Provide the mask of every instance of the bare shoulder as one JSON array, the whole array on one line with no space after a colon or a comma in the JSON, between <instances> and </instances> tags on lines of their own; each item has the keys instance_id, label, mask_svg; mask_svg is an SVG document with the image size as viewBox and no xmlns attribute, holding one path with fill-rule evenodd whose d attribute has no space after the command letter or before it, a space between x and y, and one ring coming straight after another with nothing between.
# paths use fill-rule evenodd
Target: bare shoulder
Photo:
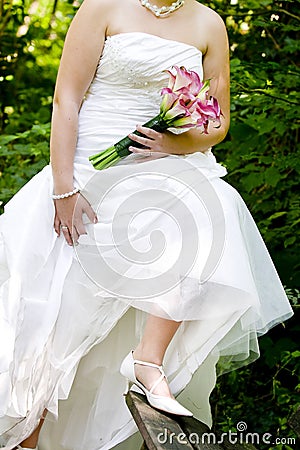
<instances>
[{"instance_id":1,"label":"bare shoulder","mask_svg":"<svg viewBox=\"0 0 300 450\"><path fill-rule=\"evenodd\" d=\"M118 5L118 0L84 0L81 5L76 14L72 22L71 26L71 30L74 29L80 34L82 33L85 28L86 28L90 35L97 35L97 39L99 39L99 33L104 36L105 36L108 26L115 12Z\"/></svg>"},{"instance_id":2,"label":"bare shoulder","mask_svg":"<svg viewBox=\"0 0 300 450\"><path fill-rule=\"evenodd\" d=\"M197 35L201 43L204 50L204 54L208 52L208 50L217 47L224 49L228 46L228 43L226 27L224 22L220 15L214 10L200 3L195 1L194 7Z\"/></svg>"},{"instance_id":3,"label":"bare shoulder","mask_svg":"<svg viewBox=\"0 0 300 450\"><path fill-rule=\"evenodd\" d=\"M214 10L198 2L197 1L196 9L198 18L202 22L206 24L206 26L212 27L214 30L225 31L225 25L223 20L219 14Z\"/></svg>"}]
</instances>

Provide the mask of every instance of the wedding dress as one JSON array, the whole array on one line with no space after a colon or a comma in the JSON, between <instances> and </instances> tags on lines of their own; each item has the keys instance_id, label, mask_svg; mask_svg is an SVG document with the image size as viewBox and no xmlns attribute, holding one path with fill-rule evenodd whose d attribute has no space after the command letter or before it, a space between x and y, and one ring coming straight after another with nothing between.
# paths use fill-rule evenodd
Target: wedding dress
<instances>
[{"instance_id":1,"label":"wedding dress","mask_svg":"<svg viewBox=\"0 0 300 450\"><path fill-rule=\"evenodd\" d=\"M98 216L98 224L93 224L84 216L88 234L80 237L78 247L69 247L62 236L58 238L53 228L54 206L51 197L53 186L50 166L46 167L24 186L7 205L0 221L1 241L0 264L1 289L0 318L0 430L2 448L11 449L33 431L46 407L49 411L39 446L40 450L88 450L109 449L126 440L136 429L123 398L126 382L119 373L120 362L138 342L148 313L183 322L167 351L164 364L172 390L199 419L210 425L209 395L214 386L216 373L232 370L255 359L259 353L257 338L273 326L291 316L292 310L266 248L251 216L239 194L222 179L227 171L216 160L211 150L184 155L156 158L133 154L106 170L96 171L88 160L90 155L105 149L135 129L136 123L143 123L158 114L161 88L167 85L169 75L165 71L175 65L197 71L202 78L202 53L193 46L140 32L128 32L107 37L95 76L80 109L78 139L74 165L74 184L90 202Z\"/></svg>"}]
</instances>

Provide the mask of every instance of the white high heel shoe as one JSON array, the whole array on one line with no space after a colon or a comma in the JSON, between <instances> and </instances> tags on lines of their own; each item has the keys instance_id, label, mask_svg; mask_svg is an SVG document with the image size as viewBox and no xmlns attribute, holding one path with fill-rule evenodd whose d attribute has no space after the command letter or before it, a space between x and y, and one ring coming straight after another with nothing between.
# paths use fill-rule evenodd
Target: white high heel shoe
<instances>
[{"instance_id":1,"label":"white high heel shoe","mask_svg":"<svg viewBox=\"0 0 300 450\"><path fill-rule=\"evenodd\" d=\"M132 350L125 358L122 363L120 368L120 372L123 376L127 378L128 382L128 391L133 384L137 386L146 396L148 401L151 406L157 409L171 414L183 416L193 416L193 413L188 410L184 407L176 400L169 397L153 394L154 390L163 379L166 378L162 366L156 365L156 364L138 360L134 360L133 354ZM150 390L147 390L144 385L137 380L135 374L135 370L134 365L137 364L155 368L159 370L161 374L157 381L153 385Z\"/></svg>"}]
</instances>

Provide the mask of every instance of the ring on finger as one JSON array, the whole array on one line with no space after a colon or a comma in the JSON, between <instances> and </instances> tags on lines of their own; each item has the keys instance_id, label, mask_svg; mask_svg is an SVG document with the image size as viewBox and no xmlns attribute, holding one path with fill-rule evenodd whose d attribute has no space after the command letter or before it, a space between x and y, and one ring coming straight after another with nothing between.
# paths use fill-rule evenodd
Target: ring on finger
<instances>
[{"instance_id":1,"label":"ring on finger","mask_svg":"<svg viewBox=\"0 0 300 450\"><path fill-rule=\"evenodd\" d=\"M69 232L69 230L68 226L62 225L61 224L61 229L64 230L68 230Z\"/></svg>"}]
</instances>

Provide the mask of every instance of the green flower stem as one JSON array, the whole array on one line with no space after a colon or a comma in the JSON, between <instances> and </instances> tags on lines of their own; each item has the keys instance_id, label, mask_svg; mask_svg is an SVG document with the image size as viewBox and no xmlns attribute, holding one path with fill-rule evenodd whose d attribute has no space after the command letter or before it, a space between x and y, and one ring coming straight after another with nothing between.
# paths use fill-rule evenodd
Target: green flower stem
<instances>
[{"instance_id":1,"label":"green flower stem","mask_svg":"<svg viewBox=\"0 0 300 450\"><path fill-rule=\"evenodd\" d=\"M90 161L96 162L102 159L103 156L107 157L114 153L115 151L115 146L112 146L110 147L104 151L96 154L95 155L91 155L89 158Z\"/></svg>"},{"instance_id":2,"label":"green flower stem","mask_svg":"<svg viewBox=\"0 0 300 450\"><path fill-rule=\"evenodd\" d=\"M107 168L111 166L121 159L131 154L132 153L128 150L129 146L133 145L140 148L145 148L145 147L132 140L127 136L126 136L115 144L104 151L96 154L89 157L89 159L92 163L95 169L100 170ZM165 131L170 125L169 122L164 121L160 114L144 124L143 126L147 127L159 132ZM133 134L144 136L139 132L134 130Z\"/></svg>"}]
</instances>

